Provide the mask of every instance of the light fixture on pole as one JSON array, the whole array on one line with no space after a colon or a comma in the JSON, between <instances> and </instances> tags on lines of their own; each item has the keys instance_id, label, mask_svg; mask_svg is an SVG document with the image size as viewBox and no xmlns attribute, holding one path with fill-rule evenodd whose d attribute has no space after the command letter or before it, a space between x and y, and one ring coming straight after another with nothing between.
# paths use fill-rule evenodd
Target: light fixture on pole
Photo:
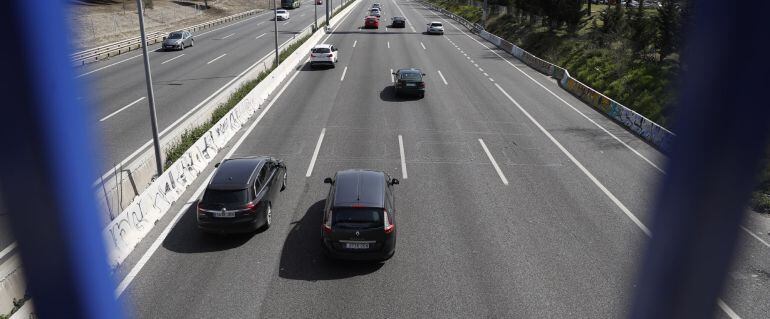
<instances>
[{"instance_id":1,"label":"light fixture on pole","mask_svg":"<svg viewBox=\"0 0 770 319\"><path fill-rule=\"evenodd\" d=\"M136 3L138 11L141 41L145 73L145 77L147 90L150 114L150 118L156 165L157 175L160 176L163 172L163 162L162 162L160 145L158 133L157 118L155 106L155 102L149 58L147 48L147 43L143 15L143 5L142 0L136 0Z\"/></svg>"}]
</instances>

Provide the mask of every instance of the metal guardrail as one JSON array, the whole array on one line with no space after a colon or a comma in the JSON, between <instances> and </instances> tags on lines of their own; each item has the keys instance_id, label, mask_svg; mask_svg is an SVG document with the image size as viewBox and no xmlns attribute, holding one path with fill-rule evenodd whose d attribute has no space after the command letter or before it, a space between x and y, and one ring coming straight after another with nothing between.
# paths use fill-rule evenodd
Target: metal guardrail
<instances>
[{"instance_id":1,"label":"metal guardrail","mask_svg":"<svg viewBox=\"0 0 770 319\"><path fill-rule=\"evenodd\" d=\"M141 48L141 41L140 37L135 37L104 45L71 54L71 59L74 65L83 65L101 60ZM250 10L245 12L209 21L180 29L186 31L193 32L208 28L212 26L243 18L243 17L256 14L258 10ZM155 31L147 34L147 45L155 44L162 41L168 32L164 31Z\"/></svg>"}]
</instances>

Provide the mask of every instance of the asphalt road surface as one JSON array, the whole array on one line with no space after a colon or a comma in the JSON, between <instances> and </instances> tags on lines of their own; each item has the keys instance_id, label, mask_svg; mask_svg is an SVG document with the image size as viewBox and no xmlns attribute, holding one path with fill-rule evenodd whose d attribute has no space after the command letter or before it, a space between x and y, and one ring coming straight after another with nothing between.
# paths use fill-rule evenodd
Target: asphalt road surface
<instances>
[{"instance_id":1,"label":"asphalt road surface","mask_svg":"<svg viewBox=\"0 0 770 319\"><path fill-rule=\"evenodd\" d=\"M340 62L335 69L312 70L306 65L296 71L253 129L244 128L245 140L233 150L236 155L273 155L288 162L289 185L273 206L273 225L269 230L246 236L213 236L201 234L195 226L195 191L205 178L199 179L116 273L121 281L132 269L135 276L119 299L139 318L244 318L356 318L405 317L618 318L626 315L649 222L648 212L664 166L665 156L564 91L551 79L531 69L448 20L444 37L424 35L425 23L443 18L411 0L384 0L384 22L394 15L407 16L406 29L361 30L364 15L373 1L362 1L325 41L339 46ZM384 170L402 181L396 188L397 248L394 258L382 264L335 262L323 258L319 245L321 212L328 189L322 179L348 167ZM769 260L768 247L746 231L722 300L729 310L745 318L762 318L770 312ZM427 75L427 93L424 99L398 98L392 92L390 70L404 67L420 67ZM727 311L716 307L715 317L728 317Z\"/></svg>"}]
</instances>

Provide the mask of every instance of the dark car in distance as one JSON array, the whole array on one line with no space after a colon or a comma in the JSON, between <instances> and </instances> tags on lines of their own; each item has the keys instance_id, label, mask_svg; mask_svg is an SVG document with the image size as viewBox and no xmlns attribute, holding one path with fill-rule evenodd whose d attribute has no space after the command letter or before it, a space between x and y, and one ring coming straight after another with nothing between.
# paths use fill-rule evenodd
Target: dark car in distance
<instances>
[{"instance_id":1,"label":"dark car in distance","mask_svg":"<svg viewBox=\"0 0 770 319\"><path fill-rule=\"evenodd\" d=\"M391 27L392 28L405 28L405 25L406 17L396 16L392 18Z\"/></svg>"},{"instance_id":2,"label":"dark car in distance","mask_svg":"<svg viewBox=\"0 0 770 319\"><path fill-rule=\"evenodd\" d=\"M399 184L399 180L389 177L385 172L369 170L352 169L337 172L333 178L327 178L323 181L331 185L326 201L326 205L322 221L322 245L327 256L338 259L383 261L391 258L395 252L396 238L395 215L395 198L392 186Z\"/></svg>"},{"instance_id":3,"label":"dark car in distance","mask_svg":"<svg viewBox=\"0 0 770 319\"><path fill-rule=\"evenodd\" d=\"M400 69L393 73L394 89L396 96L403 94L409 94L416 95L423 99L426 86L423 78L426 74L419 69L413 68L409 68L407 69Z\"/></svg>"},{"instance_id":4,"label":"dark car in distance","mask_svg":"<svg viewBox=\"0 0 770 319\"><path fill-rule=\"evenodd\" d=\"M262 228L266 229L270 227L272 219L272 206L277 198L279 192L285 189L287 176L286 165L282 162L271 157L261 156L232 158L219 163L214 174L197 206L197 219L198 227L205 232L220 233L235 233L252 232Z\"/></svg>"}]
</instances>

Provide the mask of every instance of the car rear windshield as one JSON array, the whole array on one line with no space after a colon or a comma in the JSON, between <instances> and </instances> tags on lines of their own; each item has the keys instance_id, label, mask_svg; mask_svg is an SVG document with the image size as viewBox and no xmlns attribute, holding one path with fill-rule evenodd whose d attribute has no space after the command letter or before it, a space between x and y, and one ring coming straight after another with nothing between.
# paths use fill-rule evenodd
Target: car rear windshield
<instances>
[{"instance_id":1,"label":"car rear windshield","mask_svg":"<svg viewBox=\"0 0 770 319\"><path fill-rule=\"evenodd\" d=\"M238 190L217 190L207 189L201 202L212 204L242 203L248 202L248 193L246 189Z\"/></svg>"},{"instance_id":2,"label":"car rear windshield","mask_svg":"<svg viewBox=\"0 0 770 319\"><path fill-rule=\"evenodd\" d=\"M334 226L345 227L345 226L358 228L367 227L379 227L383 226L383 212L381 208L367 208L369 207L361 208L344 208L337 208L332 211L332 222Z\"/></svg>"},{"instance_id":3,"label":"car rear windshield","mask_svg":"<svg viewBox=\"0 0 770 319\"><path fill-rule=\"evenodd\" d=\"M182 34L180 33L171 33L168 38L171 39L180 39L182 38Z\"/></svg>"},{"instance_id":4,"label":"car rear windshield","mask_svg":"<svg viewBox=\"0 0 770 319\"><path fill-rule=\"evenodd\" d=\"M431 26L437 27L438 26L442 26L442 24L440 23L431 23Z\"/></svg>"},{"instance_id":5,"label":"car rear windshield","mask_svg":"<svg viewBox=\"0 0 770 319\"><path fill-rule=\"evenodd\" d=\"M329 53L332 51L328 48L314 48L310 50L312 51L310 52L315 53Z\"/></svg>"},{"instance_id":6,"label":"car rear windshield","mask_svg":"<svg viewBox=\"0 0 770 319\"><path fill-rule=\"evenodd\" d=\"M403 72L401 73L400 74L400 79L405 80L420 80L422 79L422 75L420 73L414 72Z\"/></svg>"}]
</instances>

